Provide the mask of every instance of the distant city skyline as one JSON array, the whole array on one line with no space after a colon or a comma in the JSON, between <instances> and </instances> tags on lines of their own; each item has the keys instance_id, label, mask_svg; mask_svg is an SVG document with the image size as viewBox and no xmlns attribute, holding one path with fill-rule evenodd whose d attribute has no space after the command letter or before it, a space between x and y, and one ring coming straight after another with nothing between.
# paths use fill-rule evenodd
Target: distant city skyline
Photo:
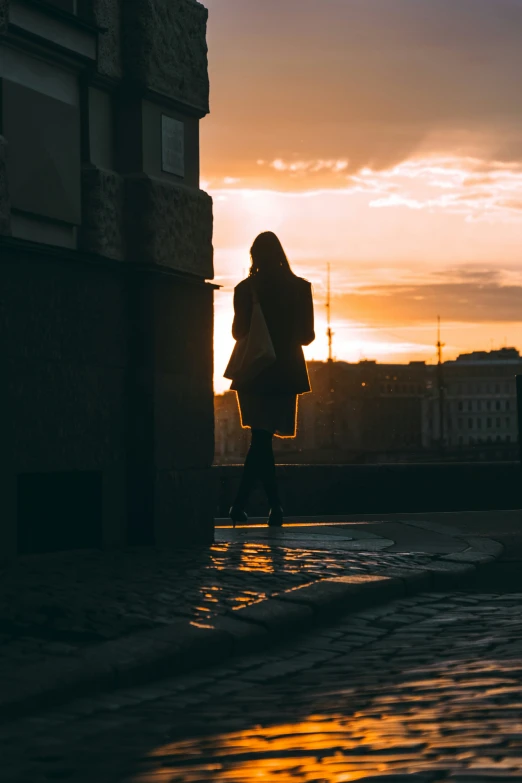
<instances>
[{"instance_id":1,"label":"distant city skyline","mask_svg":"<svg viewBox=\"0 0 522 783\"><path fill-rule=\"evenodd\" d=\"M238 0L209 0L209 51L212 91L211 116L202 124L202 178L215 203L216 282L224 287L216 296L216 391L229 388L221 374L231 349L232 289L249 267L248 249L257 232L270 228L280 235L296 272L313 281L317 308L317 342L305 350L308 359L325 359L327 354L325 295L327 262L332 266L334 353L340 360L376 359L383 362L435 359L436 319L441 314L446 359L468 351L522 345L522 108L517 75L522 71L522 4L511 0L367 0L266 0L262 5Z\"/></svg>"}]
</instances>

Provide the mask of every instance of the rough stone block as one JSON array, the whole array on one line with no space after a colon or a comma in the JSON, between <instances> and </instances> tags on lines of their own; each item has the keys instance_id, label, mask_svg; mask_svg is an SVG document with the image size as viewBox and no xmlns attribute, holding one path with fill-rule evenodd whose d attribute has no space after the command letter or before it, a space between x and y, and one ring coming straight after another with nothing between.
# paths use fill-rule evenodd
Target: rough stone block
<instances>
[{"instance_id":1,"label":"rough stone block","mask_svg":"<svg viewBox=\"0 0 522 783\"><path fill-rule=\"evenodd\" d=\"M129 259L138 263L155 264L199 276L204 279L213 279L212 214L212 199L204 192L143 175L128 177L126 183L126 212Z\"/></svg>"},{"instance_id":2,"label":"rough stone block","mask_svg":"<svg viewBox=\"0 0 522 783\"><path fill-rule=\"evenodd\" d=\"M113 171L105 171L97 168L85 167L82 172L82 224L79 236L79 245L82 250L118 260L123 259L125 254L123 235L123 217L125 186L123 178Z\"/></svg>"},{"instance_id":3,"label":"rough stone block","mask_svg":"<svg viewBox=\"0 0 522 783\"><path fill-rule=\"evenodd\" d=\"M504 546L499 542L483 537L475 537L466 537L467 542L471 545L472 550L494 557L499 557L504 551Z\"/></svg>"},{"instance_id":4,"label":"rough stone block","mask_svg":"<svg viewBox=\"0 0 522 783\"><path fill-rule=\"evenodd\" d=\"M230 635L233 640L233 654L246 654L258 651L264 646L269 643L270 637L266 629L260 625L235 619L231 617L219 617L212 621L213 627Z\"/></svg>"},{"instance_id":5,"label":"rough stone block","mask_svg":"<svg viewBox=\"0 0 522 783\"><path fill-rule=\"evenodd\" d=\"M7 175L7 142L5 138L0 135L0 235L11 235L10 209L10 202ZM2 6L0 0L0 33L2 29Z\"/></svg>"},{"instance_id":6,"label":"rough stone block","mask_svg":"<svg viewBox=\"0 0 522 783\"><path fill-rule=\"evenodd\" d=\"M101 27L105 28L105 32L99 34L98 53L98 72L113 78L121 78L122 74L121 29L121 10L120 5L123 0L94 0L93 9L96 23Z\"/></svg>"},{"instance_id":7,"label":"rough stone block","mask_svg":"<svg viewBox=\"0 0 522 783\"><path fill-rule=\"evenodd\" d=\"M494 557L475 551L466 551L468 552L451 553L453 554L446 555L441 558L444 561L465 563L469 563L477 565L485 564L493 561Z\"/></svg>"},{"instance_id":8,"label":"rough stone block","mask_svg":"<svg viewBox=\"0 0 522 783\"><path fill-rule=\"evenodd\" d=\"M239 620L257 624L265 628L270 632L284 633L296 627L305 625L313 616L313 610L307 606L279 601L277 597L260 601L235 611L234 615Z\"/></svg>"},{"instance_id":9,"label":"rough stone block","mask_svg":"<svg viewBox=\"0 0 522 783\"><path fill-rule=\"evenodd\" d=\"M123 4L123 52L125 72L145 87L196 108L204 115L209 111L209 90L206 30L208 11L195 0L134 0Z\"/></svg>"},{"instance_id":10,"label":"rough stone block","mask_svg":"<svg viewBox=\"0 0 522 783\"><path fill-rule=\"evenodd\" d=\"M36 664L26 669L23 683L15 682L12 687L3 687L0 699L0 720L30 713L38 708L56 706L72 699L107 690L145 683L162 676L172 676L223 660L232 652L233 642L230 634L218 629L197 627L187 622L178 622L150 631L129 636L89 648L78 658L67 660L51 660L41 664Z\"/></svg>"},{"instance_id":11,"label":"rough stone block","mask_svg":"<svg viewBox=\"0 0 522 783\"><path fill-rule=\"evenodd\" d=\"M442 590L471 583L476 574L476 570L475 566L466 563L457 563L439 560L439 561L425 566L426 570L430 575L431 583L431 589Z\"/></svg>"},{"instance_id":12,"label":"rough stone block","mask_svg":"<svg viewBox=\"0 0 522 783\"><path fill-rule=\"evenodd\" d=\"M197 378L183 377L179 374L173 375L159 374L155 376L154 393L155 419L158 423L154 445L156 466L160 470L195 468L210 468L214 458L214 416L212 391L206 386L202 387Z\"/></svg>"},{"instance_id":13,"label":"rough stone block","mask_svg":"<svg viewBox=\"0 0 522 783\"><path fill-rule=\"evenodd\" d=\"M327 579L288 591L277 597L282 601L303 604L310 607L322 619L326 619L334 615L346 612L357 612L376 604L402 597L405 593L405 587L401 580L378 576L356 576L352 577L341 577L333 579Z\"/></svg>"},{"instance_id":14,"label":"rough stone block","mask_svg":"<svg viewBox=\"0 0 522 783\"><path fill-rule=\"evenodd\" d=\"M180 280L169 275L144 273L135 277L138 290L139 306L142 314L140 328L142 332L143 355L137 359L145 366L149 366L152 357L156 374L182 375L213 395L213 288L198 281ZM191 394L193 389L185 389L185 394ZM178 335L183 335L183 339L179 339Z\"/></svg>"},{"instance_id":15,"label":"rough stone block","mask_svg":"<svg viewBox=\"0 0 522 783\"><path fill-rule=\"evenodd\" d=\"M62 358L71 362L124 369L127 365L130 356L127 319L128 307L125 283L118 271L92 267L78 274L78 268L72 267L62 274L60 282L60 300L61 318L60 349Z\"/></svg>"},{"instance_id":16,"label":"rough stone block","mask_svg":"<svg viewBox=\"0 0 522 783\"><path fill-rule=\"evenodd\" d=\"M101 365L124 368L128 360L127 319L127 304L124 285L118 270L108 270L101 267L58 263L43 255L29 258L18 252L9 263L0 265L0 289L2 293L0 311L0 353L37 362L68 360L75 364Z\"/></svg>"},{"instance_id":17,"label":"rough stone block","mask_svg":"<svg viewBox=\"0 0 522 783\"><path fill-rule=\"evenodd\" d=\"M39 472L43 469L57 471L80 470L101 470L107 464L121 463L124 458L125 434L124 400L125 396L125 371L53 362L38 362L19 360L7 361L6 374L9 380L8 389L13 426L16 433L13 452L13 463L20 472Z\"/></svg>"},{"instance_id":18,"label":"rough stone block","mask_svg":"<svg viewBox=\"0 0 522 783\"><path fill-rule=\"evenodd\" d=\"M8 23L8 18L9 0L0 0L0 33L2 33L6 30Z\"/></svg>"},{"instance_id":19,"label":"rough stone block","mask_svg":"<svg viewBox=\"0 0 522 783\"><path fill-rule=\"evenodd\" d=\"M120 639L106 644L100 649L95 648L90 655L92 662L109 660L115 673L117 687L126 687L144 683L162 676L169 677L192 670L198 667L218 662L229 655L232 650L232 639L226 632L214 628L194 626L188 622L176 622L158 629Z\"/></svg>"},{"instance_id":20,"label":"rough stone block","mask_svg":"<svg viewBox=\"0 0 522 783\"><path fill-rule=\"evenodd\" d=\"M389 577L395 579L399 579L403 582L406 591L406 595L415 595L421 592L427 591L431 585L431 581L429 573L422 569L409 569L391 568L380 572L380 575Z\"/></svg>"},{"instance_id":21,"label":"rough stone block","mask_svg":"<svg viewBox=\"0 0 522 783\"><path fill-rule=\"evenodd\" d=\"M59 283L44 265L25 264L22 258L15 256L10 263L0 264L0 288L1 292L0 321L0 357L16 357L41 361L47 359L53 361L59 360L61 355L60 344L61 317L60 304L61 297Z\"/></svg>"},{"instance_id":22,"label":"rough stone block","mask_svg":"<svg viewBox=\"0 0 522 783\"><path fill-rule=\"evenodd\" d=\"M214 535L214 479L212 471L209 467L205 470L163 471L156 473L154 496L155 540L158 546L205 546L213 543Z\"/></svg>"}]
</instances>

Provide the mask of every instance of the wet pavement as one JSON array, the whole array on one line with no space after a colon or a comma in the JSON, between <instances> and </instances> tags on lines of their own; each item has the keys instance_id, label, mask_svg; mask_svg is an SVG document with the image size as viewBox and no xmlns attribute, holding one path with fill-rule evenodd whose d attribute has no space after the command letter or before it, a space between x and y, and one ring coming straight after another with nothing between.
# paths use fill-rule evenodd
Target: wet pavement
<instances>
[{"instance_id":1,"label":"wet pavement","mask_svg":"<svg viewBox=\"0 0 522 783\"><path fill-rule=\"evenodd\" d=\"M0 601L0 688L26 667L34 667L53 659L66 661L77 658L85 650L108 641L151 630L182 620L201 623L287 590L330 577L378 573L389 568L421 568L450 552L459 553L469 545L455 533L423 527L422 516L410 523L378 521L368 523L330 524L339 520L300 524L291 522L279 531L263 526L233 529L229 527L216 530L216 544L203 550L171 551L152 549L132 549L106 552L94 551L68 553L47 557L27 557L0 567L2 586Z\"/></svg>"},{"instance_id":2,"label":"wet pavement","mask_svg":"<svg viewBox=\"0 0 522 783\"><path fill-rule=\"evenodd\" d=\"M9 783L42 783L53 779L83 783L245 783L256 780L278 783L338 783L355 780L483 781L522 780L522 593L462 593L426 594L398 601L344 619L332 627L318 629L264 655L237 659L206 672L72 703L55 712L20 721L0 730L2 781Z\"/></svg>"}]
</instances>

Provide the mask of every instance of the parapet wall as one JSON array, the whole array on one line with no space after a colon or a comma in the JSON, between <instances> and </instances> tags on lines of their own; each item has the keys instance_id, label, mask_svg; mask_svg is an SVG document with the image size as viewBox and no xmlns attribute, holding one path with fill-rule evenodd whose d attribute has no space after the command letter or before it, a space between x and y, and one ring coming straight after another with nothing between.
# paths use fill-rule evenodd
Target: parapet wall
<instances>
[{"instance_id":1,"label":"parapet wall","mask_svg":"<svg viewBox=\"0 0 522 783\"><path fill-rule=\"evenodd\" d=\"M282 502L286 515L326 515L395 513L506 510L521 507L522 468L518 462L504 463L458 463L374 465L281 465L277 467ZM242 466L222 466L214 468L218 490L215 516L222 517L227 515L240 479ZM248 512L253 516L266 514L267 503L260 489L253 498Z\"/></svg>"}]
</instances>

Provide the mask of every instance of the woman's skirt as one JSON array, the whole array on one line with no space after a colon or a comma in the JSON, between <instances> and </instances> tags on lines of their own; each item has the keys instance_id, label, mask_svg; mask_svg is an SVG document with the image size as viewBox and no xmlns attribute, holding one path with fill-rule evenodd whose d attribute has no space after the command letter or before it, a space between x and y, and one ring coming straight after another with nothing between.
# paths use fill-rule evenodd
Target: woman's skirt
<instances>
[{"instance_id":1,"label":"woman's skirt","mask_svg":"<svg viewBox=\"0 0 522 783\"><path fill-rule=\"evenodd\" d=\"M242 427L246 428L266 430L279 437L295 437L297 421L297 394L280 394L264 395L238 391L237 394Z\"/></svg>"}]
</instances>

